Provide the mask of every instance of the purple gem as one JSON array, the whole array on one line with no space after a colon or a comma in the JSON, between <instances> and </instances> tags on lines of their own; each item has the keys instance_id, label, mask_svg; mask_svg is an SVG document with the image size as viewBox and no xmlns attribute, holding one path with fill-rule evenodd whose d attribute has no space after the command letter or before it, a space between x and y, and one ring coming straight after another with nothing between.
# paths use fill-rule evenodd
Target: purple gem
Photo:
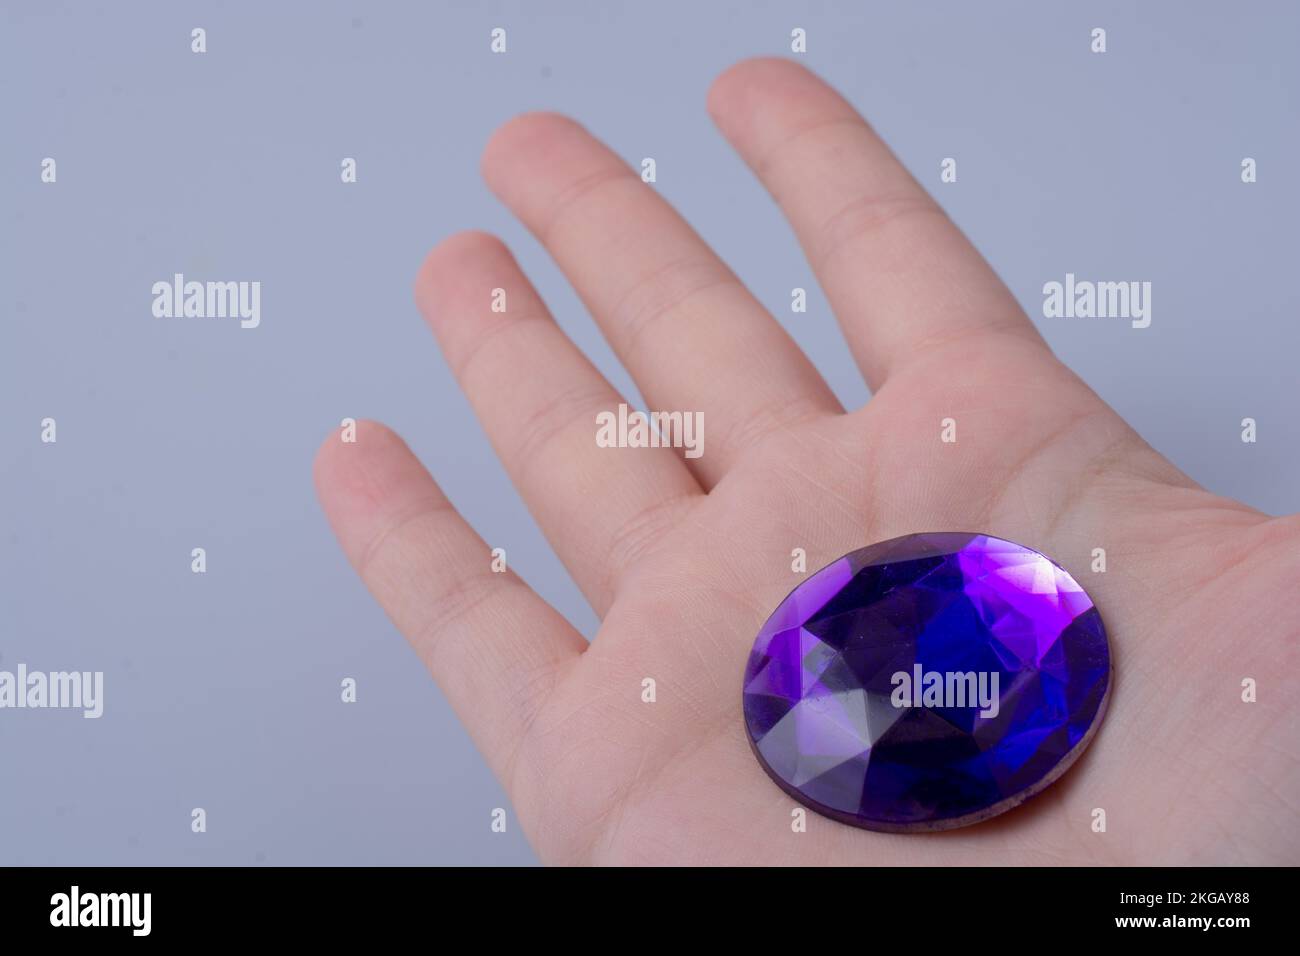
<instances>
[{"instance_id":1,"label":"purple gem","mask_svg":"<svg viewBox=\"0 0 1300 956\"><path fill-rule=\"evenodd\" d=\"M809 577L784 600L759 631L744 674L743 707L749 737L760 762L778 785L805 805L833 819L876 831L940 830L972 824L1006 811L1048 786L1076 760L1094 734L1107 703L1111 659L1104 628L1091 599L1068 573L1039 552L1002 539L967 532L906 535L850 553Z\"/></svg>"}]
</instances>

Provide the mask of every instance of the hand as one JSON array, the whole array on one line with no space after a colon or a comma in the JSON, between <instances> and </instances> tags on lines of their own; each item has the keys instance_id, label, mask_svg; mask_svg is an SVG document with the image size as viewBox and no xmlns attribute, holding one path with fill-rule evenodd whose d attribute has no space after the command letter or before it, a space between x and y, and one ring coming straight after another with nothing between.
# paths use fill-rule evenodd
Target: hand
<instances>
[{"instance_id":1,"label":"hand","mask_svg":"<svg viewBox=\"0 0 1300 956\"><path fill-rule=\"evenodd\" d=\"M543 861L562 863L1295 863L1300 858L1297 651L1300 622L1300 516L1273 518L1203 490L1152 449L1051 353L1015 300L954 225L840 96L789 61L756 60L733 67L714 84L708 103L717 124L776 199L796 231L874 396L865 407L847 412L785 332L654 189L574 122L548 113L519 116L493 136L482 163L488 184L553 253L654 410L702 411L707 430L703 456L687 459L678 448L598 448L595 417L624 401L557 327L501 242L477 232L453 236L431 252L416 281L416 299L509 474L603 624L591 645L515 575L492 573L488 550L397 436L364 422L353 445L330 438L316 460L317 490L344 549L368 587L421 656L510 795L521 823ZM981 530L1023 543L1060 561L1092 594L1108 627L1116 675L1109 711L1089 751L1061 780L1024 806L983 825L932 835L889 835L857 830L808 813L807 833L791 832L794 805L751 756L741 716L741 676L757 629L802 576L791 571L792 549L805 548L809 572L866 543L924 530ZM1259 681L1259 703L1241 702L1242 678ZM508 312L491 311L491 289L507 289ZM1093 807L1107 810L1107 833L1092 832ZM642 678L656 680L657 702L641 701ZM940 441L942 419L956 421L957 442ZM1106 573L1091 572L1093 548L1107 552Z\"/></svg>"}]
</instances>

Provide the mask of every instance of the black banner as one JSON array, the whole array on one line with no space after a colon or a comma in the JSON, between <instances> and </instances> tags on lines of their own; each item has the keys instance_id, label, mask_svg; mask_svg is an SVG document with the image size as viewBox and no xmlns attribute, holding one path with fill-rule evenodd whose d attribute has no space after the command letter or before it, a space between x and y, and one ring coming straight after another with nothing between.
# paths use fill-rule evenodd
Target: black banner
<instances>
[{"instance_id":1,"label":"black banner","mask_svg":"<svg viewBox=\"0 0 1300 956\"><path fill-rule=\"evenodd\" d=\"M50 941L75 934L77 944L155 940L170 942L368 942L432 937L450 942L457 932L490 932L495 939L514 931L546 936L563 929L589 939L599 931L614 945L631 944L638 931L666 941L666 932L694 933L701 926L742 938L859 931L868 940L877 920L921 945L950 939L976 946L1007 933L1051 932L1058 939L1120 938L1186 940L1197 936L1228 945L1260 929L1282 930L1293 872L1282 869L1066 869L626 870L610 871L519 869L33 868L0 870L0 921L7 942L38 936Z\"/></svg>"}]
</instances>

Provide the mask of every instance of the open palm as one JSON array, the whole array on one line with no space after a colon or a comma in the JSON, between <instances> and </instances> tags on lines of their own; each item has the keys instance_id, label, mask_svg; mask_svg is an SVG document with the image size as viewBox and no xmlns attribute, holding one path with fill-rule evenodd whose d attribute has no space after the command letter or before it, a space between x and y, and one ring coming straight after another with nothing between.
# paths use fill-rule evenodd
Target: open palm
<instances>
[{"instance_id":1,"label":"open palm","mask_svg":"<svg viewBox=\"0 0 1300 956\"><path fill-rule=\"evenodd\" d=\"M591 645L516 576L491 570L487 546L460 518L406 446L384 427L363 422L354 444L328 439L317 458L317 488L341 543L367 585L420 654L506 788L533 846L546 862L719 863L1300 862L1297 647L1300 630L1300 520L1276 519L1204 491L1156 453L1048 350L1029 319L968 242L847 103L808 72L786 61L754 60L728 70L709 94L714 119L788 215L874 395L864 408L846 412L791 339L679 216L625 164L575 123L552 114L526 114L496 133L483 158L487 182L543 242L579 292L653 409L700 411L708 429L702 457L667 448L598 448L595 417L623 400L557 327L501 242L480 233L454 235L432 252L417 278L417 300L518 489L603 623ZM890 835L861 831L810 814L806 833L791 828L792 803L753 759L741 717L741 676L755 633L802 576L792 570L791 552L803 548L811 571L864 544L916 531L983 530L1050 554L1088 588L1108 627L1116 672L1110 709L1099 735L1075 769L1029 804L986 824L935 835ZM1259 703L1241 701L1245 677L1259 681ZM507 311L493 311L493 289L506 290ZM1093 572L1094 548L1105 549L1106 571ZM1106 832L1094 832L1094 808L1106 810ZM655 680L655 702L642 700L644 678Z\"/></svg>"}]
</instances>

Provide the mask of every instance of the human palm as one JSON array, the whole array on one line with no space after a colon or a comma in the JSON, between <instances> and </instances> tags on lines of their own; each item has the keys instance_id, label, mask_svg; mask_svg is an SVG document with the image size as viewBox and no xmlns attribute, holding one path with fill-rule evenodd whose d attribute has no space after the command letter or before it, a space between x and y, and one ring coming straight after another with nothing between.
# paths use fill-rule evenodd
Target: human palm
<instances>
[{"instance_id":1,"label":"human palm","mask_svg":"<svg viewBox=\"0 0 1300 956\"><path fill-rule=\"evenodd\" d=\"M711 113L790 218L874 395L866 406L846 413L798 348L689 227L634 173L572 121L539 113L515 119L495 135L483 159L488 183L553 253L654 409L701 411L708 430L701 457L668 448L598 448L595 417L622 400L557 327L501 243L480 233L454 235L432 252L417 278L417 299L516 486L603 622L591 645L514 575L492 571L488 547L461 519L403 443L384 427L363 422L354 444L328 439L316 461L319 493L344 549L373 593L421 655L507 790L530 840L544 861L642 863L950 863L1297 862L1300 834L1296 818L1300 520L1269 517L1200 488L1149 447L1051 353L997 277L849 105L810 74L789 62L758 59L728 70L710 93ZM975 827L929 835L873 834L809 814L805 833L791 827L794 802L769 779L751 754L742 720L740 680L754 636L777 603L802 580L791 554L803 548L809 572L860 546L909 532L986 531L1051 555L1086 586L1107 624L1115 669L1110 708L1097 738L1074 770L1024 807ZM1259 703L1242 702L1241 681L1259 681ZM1106 810L1106 832L1094 832L1094 808ZM495 289L506 290L506 311L493 311ZM645 678L655 681L654 702L642 699Z\"/></svg>"}]
</instances>

